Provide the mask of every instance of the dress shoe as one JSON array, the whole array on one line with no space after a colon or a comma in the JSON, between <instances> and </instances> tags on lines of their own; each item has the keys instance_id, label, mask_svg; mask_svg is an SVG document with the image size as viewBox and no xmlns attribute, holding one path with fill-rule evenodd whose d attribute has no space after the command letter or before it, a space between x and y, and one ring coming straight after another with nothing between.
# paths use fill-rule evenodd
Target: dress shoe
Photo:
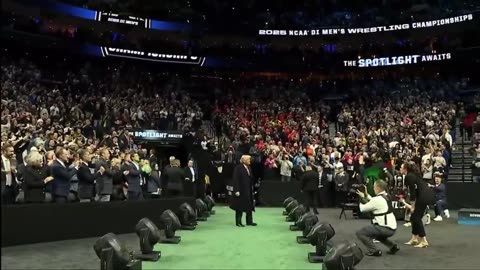
<instances>
[{"instance_id":1,"label":"dress shoe","mask_svg":"<svg viewBox=\"0 0 480 270\"><path fill-rule=\"evenodd\" d=\"M371 252L367 252L365 255L369 256L373 256L378 257L382 256L382 251L380 250L376 250L378 251Z\"/></svg>"},{"instance_id":2,"label":"dress shoe","mask_svg":"<svg viewBox=\"0 0 480 270\"><path fill-rule=\"evenodd\" d=\"M407 242L404 244L409 245L413 245L414 246L418 244L418 241L414 240L411 240Z\"/></svg>"},{"instance_id":3,"label":"dress shoe","mask_svg":"<svg viewBox=\"0 0 480 270\"><path fill-rule=\"evenodd\" d=\"M421 242L414 246L416 248L427 248L428 246L428 242L424 242L426 241L422 242Z\"/></svg>"},{"instance_id":4,"label":"dress shoe","mask_svg":"<svg viewBox=\"0 0 480 270\"><path fill-rule=\"evenodd\" d=\"M237 223L236 226L239 227L246 227L241 223Z\"/></svg>"},{"instance_id":5,"label":"dress shoe","mask_svg":"<svg viewBox=\"0 0 480 270\"><path fill-rule=\"evenodd\" d=\"M247 223L247 226L257 226L257 223L251 222L253 223Z\"/></svg>"},{"instance_id":6,"label":"dress shoe","mask_svg":"<svg viewBox=\"0 0 480 270\"><path fill-rule=\"evenodd\" d=\"M394 255L400 250L398 246L396 245L394 245L388 252L387 250L387 254Z\"/></svg>"}]
</instances>

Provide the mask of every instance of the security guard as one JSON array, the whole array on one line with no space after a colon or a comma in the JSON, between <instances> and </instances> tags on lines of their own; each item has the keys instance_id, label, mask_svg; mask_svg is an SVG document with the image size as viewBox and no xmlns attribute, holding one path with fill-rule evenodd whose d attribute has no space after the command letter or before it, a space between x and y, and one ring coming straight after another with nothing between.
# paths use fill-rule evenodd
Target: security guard
<instances>
[{"instance_id":1,"label":"security guard","mask_svg":"<svg viewBox=\"0 0 480 270\"><path fill-rule=\"evenodd\" d=\"M386 191L387 189L387 183L382 180L377 180L374 185L374 191L376 195L375 197L371 197L367 192L365 187L362 191L357 190L357 193L361 198L359 207L361 212L368 212L373 214L372 224L365 227L356 232L356 236L364 245L367 249L366 256L376 256L378 257L382 255L382 251L376 248L373 240L377 240L389 248L388 254L394 254L399 251L398 246L388 239L395 234L397 226L396 218L394 216L392 203L390 198Z\"/></svg>"}]
</instances>

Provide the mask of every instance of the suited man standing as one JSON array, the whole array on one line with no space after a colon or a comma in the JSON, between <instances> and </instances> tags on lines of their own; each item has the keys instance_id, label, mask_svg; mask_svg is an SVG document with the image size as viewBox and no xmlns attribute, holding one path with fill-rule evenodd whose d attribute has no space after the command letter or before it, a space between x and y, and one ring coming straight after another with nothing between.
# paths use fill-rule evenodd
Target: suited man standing
<instances>
[{"instance_id":1,"label":"suited man standing","mask_svg":"<svg viewBox=\"0 0 480 270\"><path fill-rule=\"evenodd\" d=\"M319 174L317 171L313 170L311 166L306 166L305 173L302 174L301 179L301 191L305 194L306 198L305 203L307 213L312 208L314 213L318 215L318 209L317 211L318 203L318 199L317 201L318 196L319 186Z\"/></svg>"},{"instance_id":2,"label":"suited man standing","mask_svg":"<svg viewBox=\"0 0 480 270\"><path fill-rule=\"evenodd\" d=\"M103 148L100 152L100 158L97 160L95 168L98 173L103 167L103 173L100 174L96 182L96 187L97 195L96 200L100 202L109 202L111 195L113 191L113 177L114 173L111 169L110 164L110 152L107 148Z\"/></svg>"},{"instance_id":3,"label":"suited man standing","mask_svg":"<svg viewBox=\"0 0 480 270\"><path fill-rule=\"evenodd\" d=\"M14 157L14 148L10 143L5 143L2 148L1 163L1 188L2 204L12 204L15 202L16 192L16 181L15 179L16 169L11 167L11 161Z\"/></svg>"},{"instance_id":4,"label":"suited man standing","mask_svg":"<svg viewBox=\"0 0 480 270\"><path fill-rule=\"evenodd\" d=\"M185 195L190 196L197 197L195 185L196 185L197 177L198 177L193 167L193 160L189 160L186 167L184 168L185 178L185 183L184 187L185 191Z\"/></svg>"},{"instance_id":5,"label":"suited man standing","mask_svg":"<svg viewBox=\"0 0 480 270\"><path fill-rule=\"evenodd\" d=\"M51 168L51 173L54 178L52 186L52 191L55 203L65 203L68 201L68 197L70 190L70 179L77 173L79 166L79 162L74 160L74 166L71 168L67 167L66 165L69 159L69 153L67 149L61 147L57 150L55 154L56 158L53 162Z\"/></svg>"},{"instance_id":6,"label":"suited man standing","mask_svg":"<svg viewBox=\"0 0 480 270\"><path fill-rule=\"evenodd\" d=\"M142 179L141 176L141 172L139 163L140 159L138 153L126 153L125 156L125 162L122 167L123 174L124 174L126 179L126 183L128 187L128 200L139 200L143 199L141 184Z\"/></svg>"},{"instance_id":7,"label":"suited man standing","mask_svg":"<svg viewBox=\"0 0 480 270\"><path fill-rule=\"evenodd\" d=\"M77 172L78 182L79 180L78 189L78 196L81 202L91 202L94 200L95 192L95 182L101 175L105 173L105 168L101 166L98 172L94 173L90 170L89 165L91 161L91 155L88 151L84 149L80 149L78 152L81 164L80 165Z\"/></svg>"},{"instance_id":8,"label":"suited man standing","mask_svg":"<svg viewBox=\"0 0 480 270\"><path fill-rule=\"evenodd\" d=\"M183 192L183 181L184 183L186 177L185 176L184 169L183 171L180 167L180 160L176 159L171 162L171 166L166 168L164 174L163 173L165 183L164 184L166 187L167 196L173 197L181 195Z\"/></svg>"},{"instance_id":9,"label":"suited man standing","mask_svg":"<svg viewBox=\"0 0 480 270\"><path fill-rule=\"evenodd\" d=\"M257 224L253 222L254 201L253 192L253 186L252 171L250 165L251 161L251 157L248 155L243 155L240 160L240 164L237 165L234 170L232 180L233 192L233 196L230 203L230 208L235 211L235 216L236 226L241 227L245 226L241 223L243 212L247 213L246 214L246 224L249 226L257 226Z\"/></svg>"}]
</instances>

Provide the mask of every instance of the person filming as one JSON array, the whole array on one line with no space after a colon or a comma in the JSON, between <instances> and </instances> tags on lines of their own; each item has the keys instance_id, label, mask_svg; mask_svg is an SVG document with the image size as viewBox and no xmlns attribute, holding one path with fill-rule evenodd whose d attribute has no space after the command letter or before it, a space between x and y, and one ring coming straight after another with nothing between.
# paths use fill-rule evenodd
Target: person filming
<instances>
[{"instance_id":1,"label":"person filming","mask_svg":"<svg viewBox=\"0 0 480 270\"><path fill-rule=\"evenodd\" d=\"M356 232L357 237L367 249L366 256L376 256L378 257L382 255L382 251L377 248L372 240L377 240L389 248L388 254L393 255L399 251L398 246L388 239L394 235L397 227L397 223L393 211L392 203L390 197L387 193L387 183L382 180L377 180L374 184L374 191L377 196L371 197L367 192L366 186L363 186L362 190L357 190L356 192L360 198L360 203L359 207L361 212L368 212L373 214L372 224L365 227Z\"/></svg>"}]
</instances>

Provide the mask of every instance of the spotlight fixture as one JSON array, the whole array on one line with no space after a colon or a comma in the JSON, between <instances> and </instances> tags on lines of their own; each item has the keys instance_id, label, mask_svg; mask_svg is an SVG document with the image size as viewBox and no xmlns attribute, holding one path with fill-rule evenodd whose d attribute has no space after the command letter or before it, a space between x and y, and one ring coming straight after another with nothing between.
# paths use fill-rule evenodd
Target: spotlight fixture
<instances>
[{"instance_id":1,"label":"spotlight fixture","mask_svg":"<svg viewBox=\"0 0 480 270\"><path fill-rule=\"evenodd\" d=\"M323 269L332 270L353 270L356 265L362 260L364 256L362 251L358 244L354 242L350 241L344 241L330 249L324 259Z\"/></svg>"},{"instance_id":2,"label":"spotlight fixture","mask_svg":"<svg viewBox=\"0 0 480 270\"><path fill-rule=\"evenodd\" d=\"M179 219L172 210L165 210L162 214L160 218L160 220L163 226L165 235L164 237L160 236L160 243L173 244L177 244L181 241L181 237L179 236L175 236L176 229L177 230L181 228L181 224Z\"/></svg>"},{"instance_id":3,"label":"spotlight fixture","mask_svg":"<svg viewBox=\"0 0 480 270\"><path fill-rule=\"evenodd\" d=\"M284 208L286 208L289 203L295 200L293 197L289 197L285 199L283 203ZM285 216L289 214L288 213L285 209L283 212L283 216L284 214Z\"/></svg>"},{"instance_id":4,"label":"spotlight fixture","mask_svg":"<svg viewBox=\"0 0 480 270\"><path fill-rule=\"evenodd\" d=\"M131 252L129 252L123 244L117 239L116 235L112 233L108 233L97 240L94 245L93 248L97 256L100 260L100 270L142 270L142 264L140 260L136 260L133 256Z\"/></svg>"},{"instance_id":5,"label":"spotlight fixture","mask_svg":"<svg viewBox=\"0 0 480 270\"><path fill-rule=\"evenodd\" d=\"M299 204L297 200L295 200L291 201L286 207L286 211L287 215L288 216L292 210L296 208Z\"/></svg>"},{"instance_id":6,"label":"spotlight fixture","mask_svg":"<svg viewBox=\"0 0 480 270\"><path fill-rule=\"evenodd\" d=\"M209 196L206 196L203 200L206 204L209 212L211 216L212 215L215 215L215 210L213 210L213 208L215 205L215 201L212 197L208 195Z\"/></svg>"},{"instance_id":7,"label":"spotlight fixture","mask_svg":"<svg viewBox=\"0 0 480 270\"><path fill-rule=\"evenodd\" d=\"M140 246L141 254L136 254L134 255L136 259L148 261L159 261L161 254L161 252L153 250L156 243L158 243L160 239L160 231L156 225L148 218L144 218L139 221L135 227L135 231L139 238L140 242Z\"/></svg>"},{"instance_id":8,"label":"spotlight fixture","mask_svg":"<svg viewBox=\"0 0 480 270\"><path fill-rule=\"evenodd\" d=\"M207 219L210 215L208 208L205 202L201 199L196 199L195 203L196 205L197 217L197 221L207 221Z\"/></svg>"},{"instance_id":9,"label":"spotlight fixture","mask_svg":"<svg viewBox=\"0 0 480 270\"><path fill-rule=\"evenodd\" d=\"M318 263L323 262L325 256L327 252L327 241L331 239L335 234L335 232L333 228L330 224L326 223L319 222L313 227L307 237L311 245L315 246L316 248L315 252L308 253L308 259L310 263Z\"/></svg>"},{"instance_id":10,"label":"spotlight fixture","mask_svg":"<svg viewBox=\"0 0 480 270\"><path fill-rule=\"evenodd\" d=\"M197 215L195 211L191 205L187 203L184 203L180 205L178 215L181 225L181 230L193 230L195 229L197 224L196 219L197 221Z\"/></svg>"},{"instance_id":11,"label":"spotlight fixture","mask_svg":"<svg viewBox=\"0 0 480 270\"><path fill-rule=\"evenodd\" d=\"M296 222L306 211L303 205L299 205L293 209L288 215L286 219L287 222Z\"/></svg>"},{"instance_id":12,"label":"spotlight fixture","mask_svg":"<svg viewBox=\"0 0 480 270\"><path fill-rule=\"evenodd\" d=\"M298 225L297 225L302 231L302 236L297 236L296 241L297 239L297 243L301 244L305 244L309 243L307 236L313 227L314 226L319 222L319 220L318 216L314 214L308 215L309 213L306 214L301 217L299 221L297 221Z\"/></svg>"},{"instance_id":13,"label":"spotlight fixture","mask_svg":"<svg viewBox=\"0 0 480 270\"><path fill-rule=\"evenodd\" d=\"M305 218L309 217L310 216L314 215L314 214L310 212L306 212L295 221L294 225L290 225L290 230L295 231L302 231L304 228L304 224Z\"/></svg>"}]
</instances>

